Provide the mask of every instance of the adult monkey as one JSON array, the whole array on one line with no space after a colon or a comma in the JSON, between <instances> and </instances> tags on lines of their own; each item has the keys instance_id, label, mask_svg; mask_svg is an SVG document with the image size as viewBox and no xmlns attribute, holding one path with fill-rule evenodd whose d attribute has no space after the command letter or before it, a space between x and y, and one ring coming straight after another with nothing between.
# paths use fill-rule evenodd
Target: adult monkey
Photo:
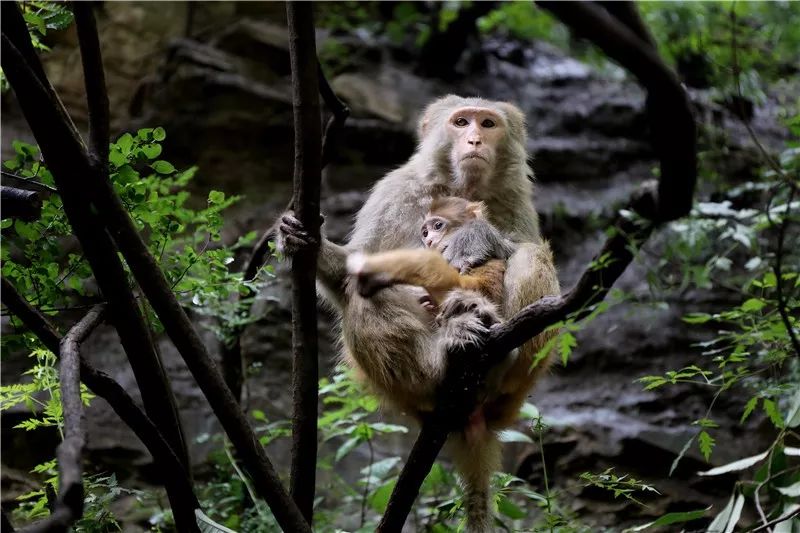
<instances>
[{"instance_id":1,"label":"adult monkey","mask_svg":"<svg viewBox=\"0 0 800 533\"><path fill-rule=\"evenodd\" d=\"M322 239L318 263L318 280L325 296L341 311L344 360L365 378L376 393L401 411L418 418L433 409L436 389L445 374L447 347L468 342L498 320L485 298L471 291L454 290L442 306L442 313L435 322L419 301L419 289L402 286L389 288L367 299L361 297L347 276L346 258L353 251L371 253L402 248L420 247L419 226L435 196L457 196L486 203L491 224L517 245L517 250L508 261L505 277L502 314L507 317L544 296L560 293L549 244L542 242L532 196L531 172L527 162L525 121L521 110L508 103L449 95L428 105L418 125L419 147L407 163L379 180L357 216L348 244L343 247ZM492 518L489 509L489 481L500 460L500 446L493 432L513 423L529 389L547 366L544 360L531 370L533 358L552 333L544 333L524 345L496 389L491 391L479 422L483 432L465 431L451 439L453 456L466 484L468 521L470 531L492 531ZM309 238L296 218L287 212L278 228L278 247L289 256ZM443 252L447 261L463 270L482 264L488 258L458 255L459 247L452 246Z\"/></svg>"}]
</instances>

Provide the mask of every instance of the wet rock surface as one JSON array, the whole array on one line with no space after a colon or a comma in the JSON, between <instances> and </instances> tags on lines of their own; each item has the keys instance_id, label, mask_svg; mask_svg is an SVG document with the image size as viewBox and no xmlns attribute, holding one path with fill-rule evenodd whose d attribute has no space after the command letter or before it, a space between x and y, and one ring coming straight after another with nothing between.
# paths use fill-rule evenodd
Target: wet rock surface
<instances>
[{"instance_id":1,"label":"wet rock surface","mask_svg":"<svg viewBox=\"0 0 800 533\"><path fill-rule=\"evenodd\" d=\"M391 59L397 55L365 41L358 65L330 81L353 111L332 164L325 170L322 203L328 237L342 242L371 185L387 171L403 162L414 150L416 119L423 105L442 93L473 94L518 103L528 117L529 147L538 184L535 195L545 234L553 246L563 287L569 289L602 244L604 224L638 184L651 177L655 163L647 138L643 94L636 84L618 75L602 74L545 44L523 44L491 39L484 43L487 74L448 84L414 76L411 66ZM691 422L704 415L712 399L708 391L683 385L644 392L638 377L684 367L699 356L692 344L706 337L704 332L679 320L699 299L725 302L727 295L675 294L661 308L647 305L646 267L667 235L661 231L647 244L642 263L631 267L617 285L642 303L623 302L587 326L578 336L579 346L566 366L557 365L531 396L551 428L544 437L545 464L551 485L567 492L571 511L600 526L620 526L671 511L701 508L728 497L727 480L703 481L694 474L708 466L693 447L670 478L670 464L694 432ZM150 51L155 57L127 74L138 82L136 92L112 86L112 101L131 102L115 119L119 129L161 125L169 132L163 154L177 165L199 164L200 170L194 188L200 198L212 189L245 196L230 214L224 237L232 241L249 230L261 231L270 225L290 197L293 157L292 110L285 30L263 20L239 18L234 24L213 26L200 39L176 38ZM246 330L242 340L244 356L255 372L246 382L246 407L263 410L269 419L289 418L291 353L288 277L280 276L259 298L254 310L263 318ZM88 410L90 462L146 482L159 481L144 448L99 399ZM216 443L200 438L221 429L172 344L165 339L159 343L189 437L194 461L201 462ZM601 472L610 466L656 486L663 493L647 509L582 485L576 478L584 471ZM702 118L726 129L732 154L726 163L742 180L753 174L758 162L742 128L729 113L700 93L692 94ZM760 450L757 419L744 429L737 425L739 405L715 405L720 438L738 443L714 454L716 464ZM135 381L113 330L105 328L95 333L85 349L91 360L136 395ZM5 438L5 431L14 424L14 413L3 414L3 498L13 495L6 487L25 485L25 469L48 450L31 450L25 442ZM508 444L504 465L540 489L543 475L538 445ZM320 316L320 356L324 372L331 370L337 355L334 319L323 309ZM757 107L753 124L770 144L781 140L773 111ZM4 360L3 383L8 382L28 365L25 359ZM26 135L19 116L3 114L3 130ZM278 464L286 464L287 446L282 442L269 451ZM379 451L405 456L408 442L394 442ZM367 457L359 451L346 462L356 473ZM54 80L58 88L75 86L67 74ZM210 332L203 331L209 347L219 354L219 345ZM348 45L358 48L360 40L353 36Z\"/></svg>"}]
</instances>

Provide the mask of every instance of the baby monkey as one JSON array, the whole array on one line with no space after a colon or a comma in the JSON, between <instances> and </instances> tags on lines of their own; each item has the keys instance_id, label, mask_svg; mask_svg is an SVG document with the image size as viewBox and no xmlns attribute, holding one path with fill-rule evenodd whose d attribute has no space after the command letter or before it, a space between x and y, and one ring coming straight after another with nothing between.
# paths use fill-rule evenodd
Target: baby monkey
<instances>
[{"instance_id":1,"label":"baby monkey","mask_svg":"<svg viewBox=\"0 0 800 533\"><path fill-rule=\"evenodd\" d=\"M438 306L451 289L458 288L477 291L499 306L503 302L503 281L507 260L514 252L514 246L501 235L497 229L486 220L484 203L473 202L457 197L440 197L434 199L421 227L421 238L427 249L400 249L369 255L357 253L349 256L347 262L348 273L355 277L357 291L364 297L371 296L381 289L397 284L406 284L420 286L426 289L434 306Z\"/></svg>"}]
</instances>

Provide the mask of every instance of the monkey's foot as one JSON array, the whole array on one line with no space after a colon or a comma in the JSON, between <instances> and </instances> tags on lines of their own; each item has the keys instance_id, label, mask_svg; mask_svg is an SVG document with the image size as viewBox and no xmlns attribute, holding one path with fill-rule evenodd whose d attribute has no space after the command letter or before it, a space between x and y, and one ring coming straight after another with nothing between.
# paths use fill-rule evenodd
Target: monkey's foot
<instances>
[{"instance_id":1,"label":"monkey's foot","mask_svg":"<svg viewBox=\"0 0 800 533\"><path fill-rule=\"evenodd\" d=\"M347 257L346 264L347 271L355 280L357 293L365 298L369 298L381 290L394 285L391 279L386 273L380 272L370 272L367 268L367 257L362 253L356 252L351 254Z\"/></svg>"},{"instance_id":2,"label":"monkey's foot","mask_svg":"<svg viewBox=\"0 0 800 533\"><path fill-rule=\"evenodd\" d=\"M278 227L277 249L286 257L290 257L300 250L309 246L317 243L316 239L310 236L299 219L294 216L293 212L288 212L281 217L281 222Z\"/></svg>"},{"instance_id":3,"label":"monkey's foot","mask_svg":"<svg viewBox=\"0 0 800 533\"><path fill-rule=\"evenodd\" d=\"M496 307L491 301L474 291L452 290L440 306L441 311L436 319L438 325L446 329L445 339L448 344L457 346L462 349L469 345L482 343L485 339L493 325L499 323L501 319Z\"/></svg>"}]
</instances>

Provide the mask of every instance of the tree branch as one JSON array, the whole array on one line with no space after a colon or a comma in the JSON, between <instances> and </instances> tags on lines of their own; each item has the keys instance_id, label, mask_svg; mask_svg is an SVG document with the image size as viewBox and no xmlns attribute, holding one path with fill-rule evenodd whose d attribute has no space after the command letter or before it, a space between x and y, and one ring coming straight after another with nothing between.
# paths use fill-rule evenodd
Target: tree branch
<instances>
[{"instance_id":1,"label":"tree branch","mask_svg":"<svg viewBox=\"0 0 800 533\"><path fill-rule=\"evenodd\" d=\"M80 361L81 381L86 384L90 391L107 402L124 423L134 431L153 457L161 474L179 531L197 531L194 512L199 506L186 471L174 451L156 426L141 409L123 387L108 375L96 369L81 356ZM30 305L7 280L2 278L2 303L54 354L60 355L61 337L43 314Z\"/></svg>"},{"instance_id":2,"label":"tree branch","mask_svg":"<svg viewBox=\"0 0 800 533\"><path fill-rule=\"evenodd\" d=\"M108 163L108 155L110 140L110 123L109 100L106 90L104 70L102 62L101 50L93 10L94 2L73 2L72 7L77 29L87 97L89 121L90 154L103 169Z\"/></svg>"},{"instance_id":3,"label":"tree branch","mask_svg":"<svg viewBox=\"0 0 800 533\"><path fill-rule=\"evenodd\" d=\"M292 334L293 366L292 379L293 401L292 433L293 439L290 484L290 494L308 522L312 522L316 472L318 391L318 343L316 297L316 270L320 231L321 132L318 73L312 3L291 1L286 4L289 39L289 52L292 75L295 147L293 202L296 214L313 240L312 244L296 253L292 260Z\"/></svg>"},{"instance_id":4,"label":"tree branch","mask_svg":"<svg viewBox=\"0 0 800 533\"><path fill-rule=\"evenodd\" d=\"M44 532L66 532L83 514L84 495L82 477L82 456L85 445L85 430L83 416L83 404L80 391L80 346L103 320L104 306L100 305L93 308L60 340L60 352L59 379L62 411L64 419L63 425L64 437L57 449L59 476L59 488L57 500L50 516L24 529L25 533Z\"/></svg>"},{"instance_id":5,"label":"tree branch","mask_svg":"<svg viewBox=\"0 0 800 533\"><path fill-rule=\"evenodd\" d=\"M128 278L112 242L89 202L84 181L76 180L75 176L90 178L93 170L80 139L64 118L66 114L52 87L45 79L43 84L22 57L16 45L3 32L2 39L2 54L3 68L57 185L67 217L91 267L102 293L109 303L109 315L117 330L141 391L146 411L159 427L184 462L188 465L188 455L173 395L159 357L155 350L151 333L144 321L128 283ZM26 25L14 2L3 3L4 28ZM8 3L14 8L5 10Z\"/></svg>"},{"instance_id":6,"label":"tree branch","mask_svg":"<svg viewBox=\"0 0 800 533\"><path fill-rule=\"evenodd\" d=\"M142 240L125 209L106 176L96 172L88 172L93 184L93 201L104 222L108 226L140 285L150 301L170 337L206 396L234 446L239 452L259 494L267 501L281 526L286 530L307 531L308 526L283 488L273 467L230 391L225 385L221 375L187 316L175 298L163 273Z\"/></svg>"},{"instance_id":7,"label":"tree branch","mask_svg":"<svg viewBox=\"0 0 800 533\"><path fill-rule=\"evenodd\" d=\"M537 5L549 11L578 34L588 39L635 76L648 93L646 105L651 134L651 143L660 162L662 176L667 178L659 180L657 210L652 218L662 222L676 219L690 212L696 179L696 129L692 111L687 96L674 72L664 63L654 48L637 36L637 32L646 31L643 26L632 29L598 5L587 2L562 2L538 1Z\"/></svg>"},{"instance_id":8,"label":"tree branch","mask_svg":"<svg viewBox=\"0 0 800 533\"><path fill-rule=\"evenodd\" d=\"M25 221L32 221L38 219L41 214L42 201L40 195L35 191L4 186L0 186L0 199L3 209L3 217L17 219Z\"/></svg>"},{"instance_id":9,"label":"tree branch","mask_svg":"<svg viewBox=\"0 0 800 533\"><path fill-rule=\"evenodd\" d=\"M400 532L425 476L432 466L447 433L461 428L477 403L479 387L492 367L504 359L506 354L554 324L571 316L579 319L604 298L614 283L630 264L636 252L659 224L687 214L691 208L696 178L695 122L687 97L676 77L663 63L652 45L653 41L632 5L614 8L621 18L616 18L597 5L586 3L537 2L543 7L551 11L568 26L582 34L633 73L648 92L647 107L654 149L660 160L661 176L657 186L651 182L645 183L632 197L628 210L621 211L603 248L572 290L562 296L546 297L526 307L502 324L492 329L487 339L461 353L448 355L448 366L433 415L425 421L409 458L394 489L379 528L380 532Z\"/></svg>"}]
</instances>

